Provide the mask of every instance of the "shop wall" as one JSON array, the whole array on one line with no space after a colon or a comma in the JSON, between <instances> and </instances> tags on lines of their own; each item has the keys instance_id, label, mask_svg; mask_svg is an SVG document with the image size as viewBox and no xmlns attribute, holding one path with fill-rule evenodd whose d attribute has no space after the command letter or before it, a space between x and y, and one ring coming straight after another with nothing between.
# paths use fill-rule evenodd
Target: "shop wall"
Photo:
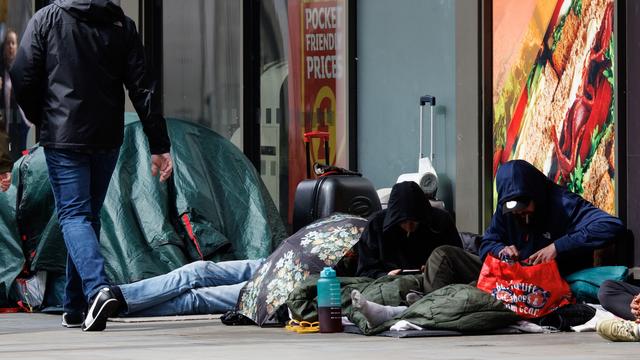
<instances>
[{"instance_id":1,"label":"shop wall","mask_svg":"<svg viewBox=\"0 0 640 360\"><path fill-rule=\"evenodd\" d=\"M407 0L399 1L377 0L358 1L357 47L358 57L358 166L360 171L373 182L376 188L391 187L400 174L417 172L419 137L419 114L418 103L420 95L429 94L437 97L437 106L434 112L435 129L434 134L436 159L434 163L440 178L438 197L444 200L448 209L453 210L456 173L455 34L455 2L447 0ZM425 112L424 152L428 154L429 149L428 112Z\"/></svg>"},{"instance_id":2,"label":"shop wall","mask_svg":"<svg viewBox=\"0 0 640 360\"><path fill-rule=\"evenodd\" d=\"M638 139L640 132L640 121L637 120L640 113L640 23L636 20L640 18L640 2L634 1L627 1L626 21L627 25L626 30L626 65L627 77L626 81L627 97L627 112L626 116L627 126L627 155L626 159L627 169L627 226L634 233L635 241L634 262L635 266L640 266L640 200L640 187L638 186L640 177L640 143ZM640 278L640 273L636 272L636 279Z\"/></svg>"},{"instance_id":3,"label":"shop wall","mask_svg":"<svg viewBox=\"0 0 640 360\"><path fill-rule=\"evenodd\" d=\"M482 77L480 69L480 46L479 23L480 5L478 1L456 0L455 5L455 24L456 96L456 191L455 201L456 223L459 230L477 233L485 232L482 226L482 144L480 140L480 135L482 131L480 85Z\"/></svg>"}]
</instances>

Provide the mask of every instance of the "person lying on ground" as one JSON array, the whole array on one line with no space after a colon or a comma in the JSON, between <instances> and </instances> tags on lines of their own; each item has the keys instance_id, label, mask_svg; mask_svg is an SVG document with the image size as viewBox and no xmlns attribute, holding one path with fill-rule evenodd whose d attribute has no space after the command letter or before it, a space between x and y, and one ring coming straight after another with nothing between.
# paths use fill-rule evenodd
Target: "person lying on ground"
<instances>
[{"instance_id":1,"label":"person lying on ground","mask_svg":"<svg viewBox=\"0 0 640 360\"><path fill-rule=\"evenodd\" d=\"M372 215L357 245L359 259L358 261L357 276L363 276L375 279L387 275L398 275L407 270L417 270L419 273L426 260L434 249L442 245L449 245L461 248L462 244L457 230L453 221L447 212L443 210L432 208L421 188L415 182L402 182L394 185L390 195L388 208Z\"/></svg>"},{"instance_id":2,"label":"person lying on ground","mask_svg":"<svg viewBox=\"0 0 640 360\"><path fill-rule=\"evenodd\" d=\"M234 309L241 289L265 260L240 260L219 262L205 261L197 261L185 265L168 273L129 284L116 285L110 286L110 291L119 301L120 307L115 313L124 316L167 316L223 313ZM63 316L63 327L79 327L82 323L82 319L71 319Z\"/></svg>"}]
</instances>

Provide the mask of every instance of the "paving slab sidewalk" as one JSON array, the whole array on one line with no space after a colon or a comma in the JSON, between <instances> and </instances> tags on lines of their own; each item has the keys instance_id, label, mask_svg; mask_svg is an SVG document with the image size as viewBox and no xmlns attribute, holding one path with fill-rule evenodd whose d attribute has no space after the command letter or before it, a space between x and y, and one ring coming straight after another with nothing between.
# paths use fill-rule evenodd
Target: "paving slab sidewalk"
<instances>
[{"instance_id":1,"label":"paving slab sidewalk","mask_svg":"<svg viewBox=\"0 0 640 360\"><path fill-rule=\"evenodd\" d=\"M594 333L570 333L443 337L400 339L343 334L295 334L280 328L260 328L253 326L232 327L221 324L219 320L204 319L179 321L131 323L109 322L106 331L98 333L84 333L78 329L65 329L60 326L60 316L41 314L0 314L0 359L24 360L37 359L116 359L251 359L293 359L297 360L318 359L338 360L345 359L391 360L396 359L488 359L496 360L533 359L611 359L622 360L640 358L640 343L612 343L604 340Z\"/></svg>"}]
</instances>

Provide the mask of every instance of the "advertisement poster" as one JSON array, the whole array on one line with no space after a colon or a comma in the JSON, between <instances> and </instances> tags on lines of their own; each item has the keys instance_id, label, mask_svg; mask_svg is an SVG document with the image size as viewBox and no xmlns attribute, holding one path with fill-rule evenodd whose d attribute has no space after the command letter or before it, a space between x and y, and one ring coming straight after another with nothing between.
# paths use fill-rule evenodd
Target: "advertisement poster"
<instances>
[{"instance_id":1,"label":"advertisement poster","mask_svg":"<svg viewBox=\"0 0 640 360\"><path fill-rule=\"evenodd\" d=\"M297 184L306 177L306 168L305 147L303 134L312 131L324 131L330 133L329 149L330 153L329 159L325 159L324 143L317 139L313 140L311 148L311 163L318 162L348 168L347 119L347 44L346 3L342 0L289 0L289 26L290 42L289 61L290 66L289 87L289 105L292 118L289 130L289 198L292 203Z\"/></svg>"},{"instance_id":2,"label":"advertisement poster","mask_svg":"<svg viewBox=\"0 0 640 360\"><path fill-rule=\"evenodd\" d=\"M555 182L569 188L608 213L616 214L615 86L616 47L614 33L614 0L493 0L493 7L493 178L500 164L513 159L523 159L533 164ZM497 197L494 190L494 206Z\"/></svg>"}]
</instances>

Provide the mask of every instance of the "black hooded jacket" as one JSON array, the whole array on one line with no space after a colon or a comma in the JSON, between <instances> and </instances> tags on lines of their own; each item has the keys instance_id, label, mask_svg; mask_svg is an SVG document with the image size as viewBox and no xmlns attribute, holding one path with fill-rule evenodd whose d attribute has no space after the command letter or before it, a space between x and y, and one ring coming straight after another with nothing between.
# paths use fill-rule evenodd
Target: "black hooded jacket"
<instances>
[{"instance_id":1,"label":"black hooded jacket","mask_svg":"<svg viewBox=\"0 0 640 360\"><path fill-rule=\"evenodd\" d=\"M463 246L457 230L449 214L445 211L431 207L420 187L415 182L402 182L394 185L390 196L388 208L372 215L358 243L358 266L357 275L375 278L387 275L389 271L397 269L420 269L425 263L432 251L437 247L443 245ZM406 232L398 225L406 220L413 220L419 223L418 228L407 237Z\"/></svg>"},{"instance_id":2,"label":"black hooded jacket","mask_svg":"<svg viewBox=\"0 0 640 360\"><path fill-rule=\"evenodd\" d=\"M602 211L581 197L554 183L535 167L524 160L514 160L501 165L496 176L498 199L498 205L491 222L481 241L480 248L480 255L483 259L490 254L496 256L506 246L514 245L520 253L520 260L524 260L543 248L554 242L557 253L557 263L562 274L568 274L584 268L593 266L593 249L602 248L624 233L625 227L619 219ZM535 207L531 228L526 229L519 225L514 215L502 212L502 207L505 202L520 198L533 199Z\"/></svg>"},{"instance_id":3,"label":"black hooded jacket","mask_svg":"<svg viewBox=\"0 0 640 360\"><path fill-rule=\"evenodd\" d=\"M112 149L119 147L123 140L125 98L123 84L127 89L131 100L141 120L153 155L169 152L170 143L158 96L150 82L146 69L142 44L133 21L125 15L120 7L107 0L58 0L39 11L30 20L21 42L14 65L10 71L16 98L28 119L40 127L40 144L51 148L81 150Z\"/></svg>"}]
</instances>

